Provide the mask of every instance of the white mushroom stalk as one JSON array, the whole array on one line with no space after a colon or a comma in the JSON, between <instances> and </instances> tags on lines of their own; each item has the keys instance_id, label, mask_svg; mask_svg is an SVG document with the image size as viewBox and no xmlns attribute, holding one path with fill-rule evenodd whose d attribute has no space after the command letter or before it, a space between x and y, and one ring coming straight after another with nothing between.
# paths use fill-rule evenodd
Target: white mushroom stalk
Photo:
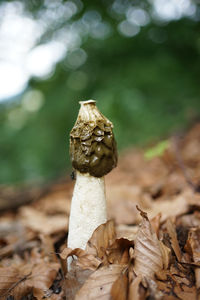
<instances>
[{"instance_id":1,"label":"white mushroom stalk","mask_svg":"<svg viewBox=\"0 0 200 300\"><path fill-rule=\"evenodd\" d=\"M117 154L116 145L112 129L113 125L108 119L103 116L97 108L94 100L80 102L81 105L77 120L70 134L70 153L72 165L76 171L76 180L71 205L71 209L69 223L68 246L73 249L78 248L85 249L87 242L96 228L107 221L107 216L105 190L104 176L114 168L117 164Z\"/></svg>"}]
</instances>

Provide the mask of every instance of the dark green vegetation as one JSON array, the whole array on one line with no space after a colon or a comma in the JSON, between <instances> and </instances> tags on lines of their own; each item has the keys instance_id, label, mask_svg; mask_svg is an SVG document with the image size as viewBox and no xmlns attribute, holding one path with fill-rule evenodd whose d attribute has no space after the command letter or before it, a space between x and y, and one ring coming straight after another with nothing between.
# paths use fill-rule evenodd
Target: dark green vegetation
<instances>
[{"instance_id":1,"label":"dark green vegetation","mask_svg":"<svg viewBox=\"0 0 200 300\"><path fill-rule=\"evenodd\" d=\"M134 145L143 145L156 140L187 126L199 117L200 105L200 90L199 86L200 70L200 40L199 36L200 28L198 6L196 8L196 18L182 18L168 22L157 22L151 18L148 24L140 28L140 32L132 37L124 37L117 29L118 24L127 17L123 14L113 15L108 11L114 1L84 1L84 6L68 23L72 24L78 22L87 11L96 10L101 14L102 19L110 24L110 34L102 38L93 37L89 35L83 37L80 47L84 50L72 50L57 66L53 75L45 80L32 79L29 84L28 92L36 90L38 95L44 99L43 104L37 111L24 113L21 106L23 96L15 101L1 104L0 117L1 121L0 134L1 138L0 155L0 181L4 183L43 181L55 178L71 170L68 151L69 145L69 133L76 119L80 100L95 99L98 107L106 117L113 122L115 135L119 149ZM25 1L28 10L37 17L37 13L43 8L43 1ZM150 14L152 8L146 1L122 1L124 9L131 3L136 6L141 5ZM54 25L41 39L41 43L51 39L58 25ZM85 55L85 63L77 63L78 59ZM15 126L11 125L16 119L20 122ZM60 28L65 25L59 23ZM70 60L76 64L70 64Z\"/></svg>"}]
</instances>

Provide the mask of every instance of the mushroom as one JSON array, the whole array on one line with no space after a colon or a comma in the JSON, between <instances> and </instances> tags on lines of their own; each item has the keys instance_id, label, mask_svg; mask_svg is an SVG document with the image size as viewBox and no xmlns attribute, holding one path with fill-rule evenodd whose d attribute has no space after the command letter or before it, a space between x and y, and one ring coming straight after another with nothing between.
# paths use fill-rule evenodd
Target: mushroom
<instances>
[{"instance_id":1,"label":"mushroom","mask_svg":"<svg viewBox=\"0 0 200 300\"><path fill-rule=\"evenodd\" d=\"M73 249L78 248L85 249L87 242L96 228L101 224L107 222L107 216L105 190L104 176L112 170L117 164L117 153L116 144L112 130L113 126L111 122L105 117L101 113L96 106L96 101L92 100L80 102L81 107L75 124L70 133L70 155L73 167L76 171L76 180L73 193L69 222L68 247Z\"/></svg>"}]
</instances>

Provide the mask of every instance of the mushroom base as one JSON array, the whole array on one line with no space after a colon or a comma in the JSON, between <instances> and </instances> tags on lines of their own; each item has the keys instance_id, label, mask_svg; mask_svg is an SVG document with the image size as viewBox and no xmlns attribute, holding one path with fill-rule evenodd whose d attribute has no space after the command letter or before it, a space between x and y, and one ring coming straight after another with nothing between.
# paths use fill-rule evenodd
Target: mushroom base
<instances>
[{"instance_id":1,"label":"mushroom base","mask_svg":"<svg viewBox=\"0 0 200 300\"><path fill-rule=\"evenodd\" d=\"M105 190L104 177L99 178L91 176L87 173L83 174L77 171L76 177L76 181L72 198L70 215L69 222L68 247L73 248L71 249L78 248L85 249L88 241L97 227L107 221L107 215L105 194Z\"/></svg>"}]
</instances>

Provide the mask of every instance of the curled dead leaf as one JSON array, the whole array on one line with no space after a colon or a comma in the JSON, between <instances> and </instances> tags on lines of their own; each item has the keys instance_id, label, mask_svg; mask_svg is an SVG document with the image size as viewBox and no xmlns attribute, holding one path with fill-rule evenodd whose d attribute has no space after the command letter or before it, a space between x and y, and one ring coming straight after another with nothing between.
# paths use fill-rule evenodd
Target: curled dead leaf
<instances>
[{"instance_id":1,"label":"curled dead leaf","mask_svg":"<svg viewBox=\"0 0 200 300\"><path fill-rule=\"evenodd\" d=\"M152 227L150 223L146 213L145 213L139 209L143 219L136 238L135 240L134 259L135 257L134 266L134 270L136 274L149 277L153 277L155 273L163 269L166 264L166 258L163 259L163 255L166 256L164 249L163 251L164 246L161 246L161 244L157 237L157 236Z\"/></svg>"},{"instance_id":2,"label":"curled dead leaf","mask_svg":"<svg viewBox=\"0 0 200 300\"><path fill-rule=\"evenodd\" d=\"M100 225L93 233L92 236L88 242L86 248L86 252L95 256L96 257L100 258L103 264L108 264L107 258L106 255L106 249L110 247L115 241L116 237L115 224L113 220L109 220L104 224Z\"/></svg>"},{"instance_id":3,"label":"curled dead leaf","mask_svg":"<svg viewBox=\"0 0 200 300\"><path fill-rule=\"evenodd\" d=\"M158 214L153 218L150 220L151 225L157 236L158 238L159 229L160 227L161 213Z\"/></svg>"},{"instance_id":4,"label":"curled dead leaf","mask_svg":"<svg viewBox=\"0 0 200 300\"><path fill-rule=\"evenodd\" d=\"M166 223L168 233L170 237L171 245L174 251L178 261L181 261L182 255L180 247L178 241L176 231L174 224L173 224L171 219L168 219Z\"/></svg>"},{"instance_id":5,"label":"curled dead leaf","mask_svg":"<svg viewBox=\"0 0 200 300\"><path fill-rule=\"evenodd\" d=\"M114 243L106 250L107 261L111 264L128 264L128 263L130 259L129 251L131 247L134 247L134 242L127 239L122 238L120 239L116 239Z\"/></svg>"},{"instance_id":6,"label":"curled dead leaf","mask_svg":"<svg viewBox=\"0 0 200 300\"><path fill-rule=\"evenodd\" d=\"M107 264L109 263L106 251L114 242L116 238L115 225L113 220L110 220L105 223L106 224L102 224L93 232L92 236L88 242L85 250L78 248L75 249L65 248L60 255L61 258L65 260L67 257L71 256L75 256L78 258L76 262L76 265L83 269L85 269L96 270L99 265L102 264Z\"/></svg>"},{"instance_id":7,"label":"curled dead leaf","mask_svg":"<svg viewBox=\"0 0 200 300\"><path fill-rule=\"evenodd\" d=\"M75 256L79 259L76 260L76 265L83 269L85 269L96 270L99 265L101 264L101 260L93 255L94 254L89 254L84 250L79 248L73 249L69 248L65 248L60 254L60 257L64 260L71 256Z\"/></svg>"},{"instance_id":8,"label":"curled dead leaf","mask_svg":"<svg viewBox=\"0 0 200 300\"><path fill-rule=\"evenodd\" d=\"M191 228L189 232L187 241L185 246L185 250L192 256L194 262L196 263L200 263L200 229L198 228ZM198 290L200 287L200 268L198 267L193 267L195 268L195 272L196 286Z\"/></svg>"},{"instance_id":9,"label":"curled dead leaf","mask_svg":"<svg viewBox=\"0 0 200 300\"><path fill-rule=\"evenodd\" d=\"M119 239L115 239L116 237L115 229L113 220L99 226L94 232L91 238L88 242L87 246L85 250L79 248L73 249L69 248L65 248L59 256L65 261L69 256L76 256L75 262L76 266L78 266L83 269L96 270L100 265L117 264L127 264L130 258L129 253L129 249L134 246L133 242L123 238Z\"/></svg>"},{"instance_id":10,"label":"curled dead leaf","mask_svg":"<svg viewBox=\"0 0 200 300\"><path fill-rule=\"evenodd\" d=\"M169 265L171 253L170 247L169 249L162 241L159 241L160 246L160 250L162 254L163 261L163 265L164 269L167 269Z\"/></svg>"}]
</instances>

